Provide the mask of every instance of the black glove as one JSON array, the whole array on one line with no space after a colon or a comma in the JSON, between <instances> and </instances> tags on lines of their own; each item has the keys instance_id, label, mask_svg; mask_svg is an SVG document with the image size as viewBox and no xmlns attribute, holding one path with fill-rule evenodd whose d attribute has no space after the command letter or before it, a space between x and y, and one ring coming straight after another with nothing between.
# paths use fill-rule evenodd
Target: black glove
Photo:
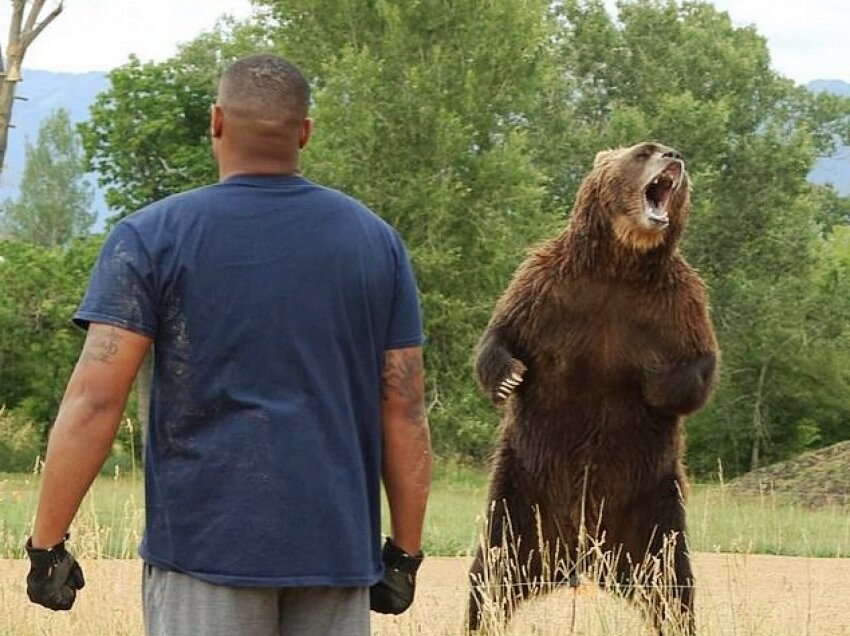
<instances>
[{"instance_id":1,"label":"black glove","mask_svg":"<svg viewBox=\"0 0 850 636\"><path fill-rule=\"evenodd\" d=\"M53 610L68 610L73 606L77 590L82 589L85 583L81 567L65 548L66 539L48 550L33 548L31 538L27 541L26 550L31 563L31 568L27 578L27 594L31 601Z\"/></svg>"},{"instance_id":2,"label":"black glove","mask_svg":"<svg viewBox=\"0 0 850 636\"><path fill-rule=\"evenodd\" d=\"M383 579L370 588L370 598L371 610L386 614L402 614L411 604L414 597L416 573L424 557L421 551L414 555L407 554L388 537L383 547L382 558L385 568Z\"/></svg>"}]
</instances>

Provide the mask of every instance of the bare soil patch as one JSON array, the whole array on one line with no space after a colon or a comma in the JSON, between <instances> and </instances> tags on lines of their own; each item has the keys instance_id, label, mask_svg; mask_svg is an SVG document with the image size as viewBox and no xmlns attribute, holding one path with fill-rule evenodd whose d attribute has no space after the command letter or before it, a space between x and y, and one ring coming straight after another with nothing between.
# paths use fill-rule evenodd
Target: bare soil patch
<instances>
[{"instance_id":1,"label":"bare soil patch","mask_svg":"<svg viewBox=\"0 0 850 636\"><path fill-rule=\"evenodd\" d=\"M698 619L701 634L745 636L850 636L850 559L814 559L757 555L699 554L693 556L698 583ZM54 613L31 604L26 597L24 583L28 563L20 560L1 560L0 565L0 635L5 636L117 636L142 634L140 599L141 564L137 561L121 560L82 561L88 582L72 612ZM509 634L559 635L573 633L591 636L606 634L625 636L649 634L639 614L627 604L587 584L575 592L564 589L525 606L511 625ZM410 612L398 618L373 615L373 635L388 636L461 634L467 595L465 578L469 560L464 558L428 558L422 566L416 602Z\"/></svg>"}]
</instances>

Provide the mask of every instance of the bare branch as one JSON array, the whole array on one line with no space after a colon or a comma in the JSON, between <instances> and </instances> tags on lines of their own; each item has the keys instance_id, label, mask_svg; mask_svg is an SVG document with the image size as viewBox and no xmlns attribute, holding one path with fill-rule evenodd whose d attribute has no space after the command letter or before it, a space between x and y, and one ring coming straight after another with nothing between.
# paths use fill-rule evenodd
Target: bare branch
<instances>
[{"instance_id":1,"label":"bare branch","mask_svg":"<svg viewBox=\"0 0 850 636\"><path fill-rule=\"evenodd\" d=\"M54 10L44 18L44 20L34 26L33 30L28 30L23 36L23 46L25 50L38 36L63 10L63 4L61 1Z\"/></svg>"},{"instance_id":2,"label":"bare branch","mask_svg":"<svg viewBox=\"0 0 850 636\"><path fill-rule=\"evenodd\" d=\"M47 0L33 0L28 14L25 21L23 29L23 33L27 33L33 30L39 15L46 1Z\"/></svg>"},{"instance_id":3,"label":"bare branch","mask_svg":"<svg viewBox=\"0 0 850 636\"><path fill-rule=\"evenodd\" d=\"M10 122L15 98L16 83L21 80L21 70L23 59L28 47L39 35L63 10L63 0L59 0L58 4L40 23L38 20L47 0L32 0L27 14L27 0L11 0L12 10L5 53L0 49L0 173L2 173L4 160L7 148L9 128L13 127Z\"/></svg>"}]
</instances>

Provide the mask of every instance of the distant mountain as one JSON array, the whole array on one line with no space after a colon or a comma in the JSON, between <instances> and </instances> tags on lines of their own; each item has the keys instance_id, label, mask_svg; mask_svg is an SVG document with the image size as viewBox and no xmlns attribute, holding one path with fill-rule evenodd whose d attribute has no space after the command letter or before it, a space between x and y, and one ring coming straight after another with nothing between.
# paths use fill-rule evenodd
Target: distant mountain
<instances>
[{"instance_id":1,"label":"distant mountain","mask_svg":"<svg viewBox=\"0 0 850 636\"><path fill-rule=\"evenodd\" d=\"M845 196L850 196L850 146L840 146L832 157L822 159L817 162L809 177L812 182L825 184L829 183L833 185L839 193ZM839 95L850 97L850 83L840 80L813 80L807 84L807 88L815 92L827 92Z\"/></svg>"},{"instance_id":2,"label":"distant mountain","mask_svg":"<svg viewBox=\"0 0 850 636\"><path fill-rule=\"evenodd\" d=\"M844 96L850 96L850 83L840 80L825 80L813 80L807 84L807 88L814 92L827 92Z\"/></svg>"},{"instance_id":3,"label":"distant mountain","mask_svg":"<svg viewBox=\"0 0 850 636\"><path fill-rule=\"evenodd\" d=\"M89 119L89 109L97 93L109 87L106 73L92 72L82 74L60 73L26 69L22 72L23 80L17 86L16 97L25 98L15 100L11 120L14 127L9 132L8 145L3 172L0 176L0 201L17 196L19 185L25 165L25 149L27 141L32 144L36 142L41 122L57 108L64 107L69 111L73 124ZM99 225L107 214L101 190L97 189L96 175L91 174L88 181L96 188L94 206L98 213Z\"/></svg>"}]
</instances>

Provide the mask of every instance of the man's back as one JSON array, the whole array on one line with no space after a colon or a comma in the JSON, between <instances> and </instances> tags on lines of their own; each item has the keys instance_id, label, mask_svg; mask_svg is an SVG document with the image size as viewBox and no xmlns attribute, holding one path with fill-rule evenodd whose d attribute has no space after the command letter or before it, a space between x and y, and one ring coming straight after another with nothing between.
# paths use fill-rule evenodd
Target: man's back
<instances>
[{"instance_id":1,"label":"man's back","mask_svg":"<svg viewBox=\"0 0 850 636\"><path fill-rule=\"evenodd\" d=\"M239 176L159 202L123 221L109 237L77 320L113 323L155 338L155 372L146 462L147 529L141 552L147 563L191 573L210 582L237 585L370 585L379 579L380 386L383 351L422 343L413 281L402 244L393 230L356 201L297 176Z\"/></svg>"}]
</instances>

